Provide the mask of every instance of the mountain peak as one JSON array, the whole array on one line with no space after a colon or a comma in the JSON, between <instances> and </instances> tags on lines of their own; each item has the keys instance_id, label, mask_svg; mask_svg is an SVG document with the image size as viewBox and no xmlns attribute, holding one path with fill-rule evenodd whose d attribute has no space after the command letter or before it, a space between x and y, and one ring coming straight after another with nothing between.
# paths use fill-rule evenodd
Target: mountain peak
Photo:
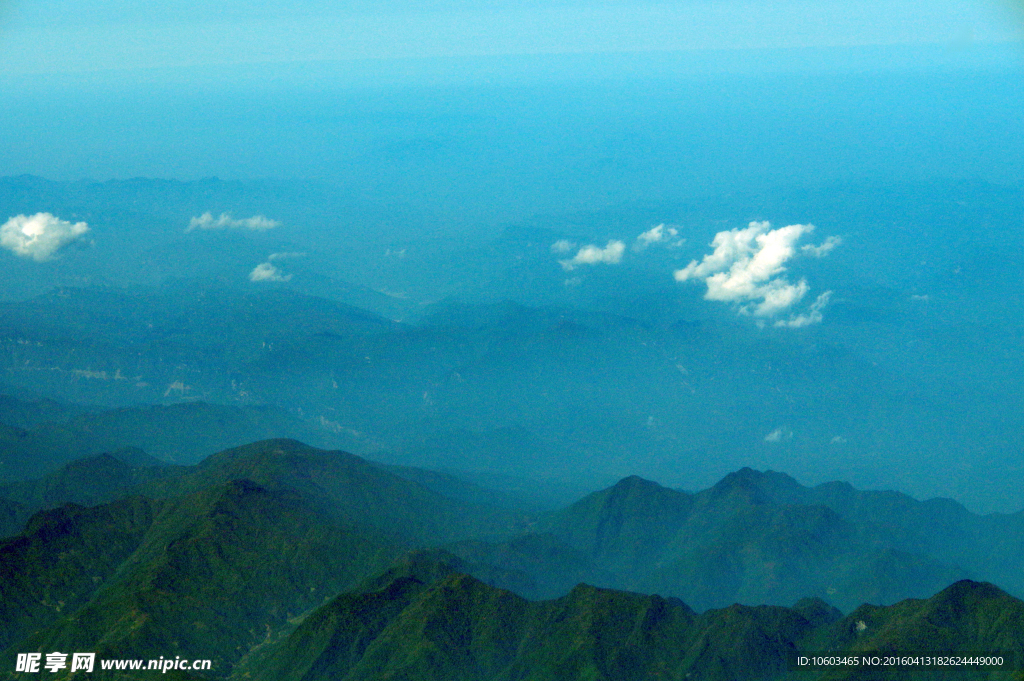
<instances>
[{"instance_id":1,"label":"mountain peak","mask_svg":"<svg viewBox=\"0 0 1024 681\"><path fill-rule=\"evenodd\" d=\"M667 508L675 508L684 505L689 496L682 492L665 487L658 483L634 475L622 479L602 493L604 497L601 506L607 511L627 510L631 512L636 512L646 508L650 512L660 513Z\"/></svg>"},{"instance_id":2,"label":"mountain peak","mask_svg":"<svg viewBox=\"0 0 1024 681\"><path fill-rule=\"evenodd\" d=\"M744 467L727 475L710 489L711 496L716 499L731 495L738 495L746 499L750 503L758 505L772 502L785 504L800 503L798 497L807 490L789 475L771 470L759 471L748 467Z\"/></svg>"},{"instance_id":3,"label":"mountain peak","mask_svg":"<svg viewBox=\"0 0 1024 681\"><path fill-rule=\"evenodd\" d=\"M810 622L814 627L818 627L831 624L842 619L842 612L822 599L815 597L807 597L799 600L792 608Z\"/></svg>"},{"instance_id":4,"label":"mountain peak","mask_svg":"<svg viewBox=\"0 0 1024 681\"><path fill-rule=\"evenodd\" d=\"M716 500L729 496L739 497L752 504L759 505L769 503L769 498L762 488L762 484L764 480L764 474L746 467L735 472L730 473L717 483L709 490L711 498Z\"/></svg>"},{"instance_id":5,"label":"mountain peak","mask_svg":"<svg viewBox=\"0 0 1024 681\"><path fill-rule=\"evenodd\" d=\"M962 606L965 602L982 600L1011 598L1008 594L998 587L988 582L979 582L968 579L964 579L954 583L934 596L930 599L935 605L947 604L955 606Z\"/></svg>"},{"instance_id":6,"label":"mountain peak","mask_svg":"<svg viewBox=\"0 0 1024 681\"><path fill-rule=\"evenodd\" d=\"M612 487L596 492L558 513L550 529L558 537L572 547L592 557L602 556L617 564L628 565L648 562L683 523L691 507L692 499L688 494L636 476L630 476L621 480Z\"/></svg>"},{"instance_id":7,"label":"mountain peak","mask_svg":"<svg viewBox=\"0 0 1024 681\"><path fill-rule=\"evenodd\" d=\"M648 490L652 491L665 488L657 482L651 481L636 475L632 475L619 480L611 489L613 493L624 493L629 494L636 493L643 490Z\"/></svg>"},{"instance_id":8,"label":"mountain peak","mask_svg":"<svg viewBox=\"0 0 1024 681\"><path fill-rule=\"evenodd\" d=\"M298 452L312 452L318 450L299 441L289 438L273 438L259 441L225 450L206 458L200 466L209 466L225 460L239 459L257 454L261 455L284 456Z\"/></svg>"}]
</instances>

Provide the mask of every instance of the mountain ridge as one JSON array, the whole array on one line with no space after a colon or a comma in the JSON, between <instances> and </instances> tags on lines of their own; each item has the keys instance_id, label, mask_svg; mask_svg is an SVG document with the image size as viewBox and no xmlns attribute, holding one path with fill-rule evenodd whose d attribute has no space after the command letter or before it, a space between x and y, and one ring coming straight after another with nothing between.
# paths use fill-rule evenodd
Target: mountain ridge
<instances>
[{"instance_id":1,"label":"mountain ridge","mask_svg":"<svg viewBox=\"0 0 1024 681\"><path fill-rule=\"evenodd\" d=\"M791 658L802 651L829 650L832 655L869 651L926 651L949 654L971 650L971 646L1002 644L1011 650L1024 644L1024 630L1016 626L1024 615L1024 603L987 583L960 581L925 600L908 600L888 607L864 606L846 617L809 598L792 607L734 605L697 614L679 600L579 585L560 599L531 602L458 572L452 564L428 576L424 569L397 573L375 584L376 590L344 593L307 617L291 635L264 648L256 658L242 660L231 679L319 681L329 679L352 681L393 678L523 681L555 678L576 680L705 679L710 681L791 679ZM958 640L948 634L970 624L977 611L990 626L988 632ZM887 673L868 677L820 670L800 675L799 679L904 678ZM944 622L930 624L929 613L944 610L950 614ZM957 678L989 678L986 673Z\"/></svg>"}]
</instances>

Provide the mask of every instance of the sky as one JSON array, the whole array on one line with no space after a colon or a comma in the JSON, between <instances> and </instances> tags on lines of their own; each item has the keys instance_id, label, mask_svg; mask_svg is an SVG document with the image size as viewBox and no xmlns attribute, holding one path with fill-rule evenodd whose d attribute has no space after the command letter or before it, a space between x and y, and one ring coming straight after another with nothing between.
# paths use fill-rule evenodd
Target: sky
<instances>
[{"instance_id":1,"label":"sky","mask_svg":"<svg viewBox=\"0 0 1024 681\"><path fill-rule=\"evenodd\" d=\"M122 0L0 0L0 176L28 173L52 179L155 177L187 179L318 178L382 200L408 196L442 206L446 216L471 204L503 220L539 211L576 209L566 191L586 205L657 195L834 178L840 170L847 175L979 177L998 182L1018 181L1019 74L1024 73L1024 0L837 0L832 2L744 0L436 0L391 2L299 0L134 1ZM875 76L950 68L960 75L910 81ZM818 76L812 80L766 78L770 74Z\"/></svg>"},{"instance_id":2,"label":"sky","mask_svg":"<svg viewBox=\"0 0 1024 681\"><path fill-rule=\"evenodd\" d=\"M841 0L830 2L807 0L685 0L677 2L558 0L443 0L379 3L357 0L344 3L244 0L141 2L123 0L0 0L0 63L6 75L87 71L340 60L423 58L834 47L942 45L954 50L1024 40L1024 4L1017 0Z\"/></svg>"}]
</instances>

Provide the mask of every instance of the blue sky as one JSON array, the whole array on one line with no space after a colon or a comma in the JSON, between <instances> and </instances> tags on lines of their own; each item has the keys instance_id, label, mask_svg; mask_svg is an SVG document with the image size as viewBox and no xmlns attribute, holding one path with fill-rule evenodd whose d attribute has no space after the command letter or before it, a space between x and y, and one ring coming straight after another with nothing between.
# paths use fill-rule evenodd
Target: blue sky
<instances>
[{"instance_id":1,"label":"blue sky","mask_svg":"<svg viewBox=\"0 0 1024 681\"><path fill-rule=\"evenodd\" d=\"M377 3L361 0L345 3L243 0L138 2L123 0L0 0L0 63L6 75L124 69L371 59L751 49L778 48L939 45L958 52L979 45L1020 41L1024 36L1024 13L1020 0L950 0L838 1L688 0L676 2L495 0L471 2L464 0Z\"/></svg>"}]
</instances>

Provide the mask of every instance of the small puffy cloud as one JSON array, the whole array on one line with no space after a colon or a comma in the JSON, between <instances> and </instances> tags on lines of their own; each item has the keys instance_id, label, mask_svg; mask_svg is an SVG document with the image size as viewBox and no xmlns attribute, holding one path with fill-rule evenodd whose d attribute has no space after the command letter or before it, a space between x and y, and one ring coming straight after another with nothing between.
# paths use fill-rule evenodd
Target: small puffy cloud
<instances>
[{"instance_id":1,"label":"small puffy cloud","mask_svg":"<svg viewBox=\"0 0 1024 681\"><path fill-rule=\"evenodd\" d=\"M642 250L653 244L666 244L672 246L680 246L685 240L678 238L678 229L674 227L668 227L664 224L660 224L638 235L635 246L635 250Z\"/></svg>"},{"instance_id":2,"label":"small puffy cloud","mask_svg":"<svg viewBox=\"0 0 1024 681\"><path fill-rule=\"evenodd\" d=\"M550 248L552 253L563 254L570 252L576 245L575 243L565 239L560 239L552 244Z\"/></svg>"},{"instance_id":3,"label":"small puffy cloud","mask_svg":"<svg viewBox=\"0 0 1024 681\"><path fill-rule=\"evenodd\" d=\"M249 274L249 280L253 282L287 282L292 278L292 274L283 275L279 269L269 262L265 262L256 266Z\"/></svg>"},{"instance_id":4,"label":"small puffy cloud","mask_svg":"<svg viewBox=\"0 0 1024 681\"><path fill-rule=\"evenodd\" d=\"M242 219L233 219L229 213L223 213L215 219L210 212L205 212L200 217L192 217L185 231L189 232L197 230L238 229L256 231L265 231L279 226L280 222L258 215Z\"/></svg>"},{"instance_id":5,"label":"small puffy cloud","mask_svg":"<svg viewBox=\"0 0 1024 681\"><path fill-rule=\"evenodd\" d=\"M787 428L779 427L764 436L763 441L770 443L777 443L790 440L792 439L793 435L792 431Z\"/></svg>"},{"instance_id":6,"label":"small puffy cloud","mask_svg":"<svg viewBox=\"0 0 1024 681\"><path fill-rule=\"evenodd\" d=\"M694 260L685 268L675 271L674 276L677 281L702 280L707 286L706 299L738 304L741 313L764 319L775 317L788 311L803 299L810 289L804 278L793 284L784 276L787 262L800 252L822 257L839 243L838 239L829 240L809 251L797 248L797 241L814 230L814 225L792 225L772 230L769 222L750 222L747 228L719 232L711 244L715 250L700 261ZM801 327L821 321L821 311L827 303L831 292L820 295L807 312L776 323L775 326Z\"/></svg>"},{"instance_id":7,"label":"small puffy cloud","mask_svg":"<svg viewBox=\"0 0 1024 681\"><path fill-rule=\"evenodd\" d=\"M722 274L721 281L727 282L724 289L740 293L753 290L756 284L765 282L784 271L783 264L794 255L796 241L804 234L813 231L813 225L792 225L770 231L770 222L751 222L746 229L735 229L718 233L712 243L715 248L713 253L705 257L699 264L695 259L685 268L675 272L676 281L685 281L690 278L703 278Z\"/></svg>"},{"instance_id":8,"label":"small puffy cloud","mask_svg":"<svg viewBox=\"0 0 1024 681\"><path fill-rule=\"evenodd\" d=\"M580 265L609 264L616 264L620 262L626 246L622 241L612 240L603 248L593 245L583 246L572 259L558 261L565 271L571 271Z\"/></svg>"},{"instance_id":9,"label":"small puffy cloud","mask_svg":"<svg viewBox=\"0 0 1024 681\"><path fill-rule=\"evenodd\" d=\"M49 213L38 213L31 216L19 215L12 217L0 227L0 245L21 257L30 258L39 263L48 260L62 248L79 239L90 230L86 222L72 223L58 218Z\"/></svg>"}]
</instances>

